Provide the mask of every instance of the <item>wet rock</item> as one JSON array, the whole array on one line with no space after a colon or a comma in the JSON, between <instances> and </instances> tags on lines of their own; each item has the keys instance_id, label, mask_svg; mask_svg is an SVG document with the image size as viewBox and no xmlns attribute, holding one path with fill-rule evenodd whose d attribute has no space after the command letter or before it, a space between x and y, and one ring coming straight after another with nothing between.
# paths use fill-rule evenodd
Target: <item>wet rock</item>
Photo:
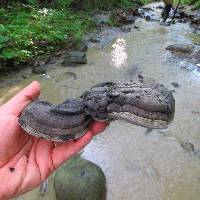
<instances>
[{"instance_id":1,"label":"wet rock","mask_svg":"<svg viewBox=\"0 0 200 200\"><path fill-rule=\"evenodd\" d=\"M138 11L141 17L144 17L145 11L141 8L139 8Z\"/></svg>"},{"instance_id":2,"label":"wet rock","mask_svg":"<svg viewBox=\"0 0 200 200\"><path fill-rule=\"evenodd\" d=\"M186 69L185 65L191 64L194 65L198 65L200 62L200 47L199 45L189 44L174 44L176 45L171 45L166 48L167 50L171 51L172 54L175 59L176 57L176 62L178 58L179 59L180 59Z\"/></svg>"},{"instance_id":3,"label":"wet rock","mask_svg":"<svg viewBox=\"0 0 200 200\"><path fill-rule=\"evenodd\" d=\"M131 15L126 12L121 10L116 10L118 11L114 11L111 16L111 17L116 24L119 25L134 23L136 18L135 16Z\"/></svg>"},{"instance_id":4,"label":"wet rock","mask_svg":"<svg viewBox=\"0 0 200 200\"><path fill-rule=\"evenodd\" d=\"M136 18L134 16L128 15L126 19L124 21L124 23L130 24L128 23L134 23Z\"/></svg>"},{"instance_id":5,"label":"wet rock","mask_svg":"<svg viewBox=\"0 0 200 200\"><path fill-rule=\"evenodd\" d=\"M157 9L164 9L164 7L160 5L155 8Z\"/></svg>"},{"instance_id":6,"label":"wet rock","mask_svg":"<svg viewBox=\"0 0 200 200\"><path fill-rule=\"evenodd\" d=\"M138 78L139 80L143 80L144 78L144 76L140 74L138 74Z\"/></svg>"},{"instance_id":7,"label":"wet rock","mask_svg":"<svg viewBox=\"0 0 200 200\"><path fill-rule=\"evenodd\" d=\"M55 177L55 189L57 200L105 200L106 198L106 181L105 176L100 167L99 167L95 164L87 160L81 158L77 156L76 156L67 162L56 172Z\"/></svg>"},{"instance_id":8,"label":"wet rock","mask_svg":"<svg viewBox=\"0 0 200 200\"><path fill-rule=\"evenodd\" d=\"M195 114L200 115L200 111L191 111L192 114Z\"/></svg>"},{"instance_id":9,"label":"wet rock","mask_svg":"<svg viewBox=\"0 0 200 200\"><path fill-rule=\"evenodd\" d=\"M77 51L70 51L72 52L68 52L65 57L62 63L63 66L76 66L78 64L86 64L87 62L86 54L85 52Z\"/></svg>"},{"instance_id":10,"label":"wet rock","mask_svg":"<svg viewBox=\"0 0 200 200\"><path fill-rule=\"evenodd\" d=\"M123 32L127 33L131 31L131 28L130 27L122 26L121 29Z\"/></svg>"},{"instance_id":11,"label":"wet rock","mask_svg":"<svg viewBox=\"0 0 200 200\"><path fill-rule=\"evenodd\" d=\"M142 9L145 11L155 11L150 7L143 7Z\"/></svg>"},{"instance_id":12,"label":"wet rock","mask_svg":"<svg viewBox=\"0 0 200 200\"><path fill-rule=\"evenodd\" d=\"M51 78L50 75L46 74L43 74L39 77L42 77L40 78L46 80Z\"/></svg>"},{"instance_id":13,"label":"wet rock","mask_svg":"<svg viewBox=\"0 0 200 200\"><path fill-rule=\"evenodd\" d=\"M72 51L79 51L84 52L88 50L88 44L87 46L86 42L82 42L84 41L80 42L74 45L72 49L74 50Z\"/></svg>"},{"instance_id":14,"label":"wet rock","mask_svg":"<svg viewBox=\"0 0 200 200\"><path fill-rule=\"evenodd\" d=\"M90 38L90 40L91 42L96 43L100 43L101 40L100 37L97 36L95 37L96 36Z\"/></svg>"},{"instance_id":15,"label":"wet rock","mask_svg":"<svg viewBox=\"0 0 200 200\"><path fill-rule=\"evenodd\" d=\"M180 87L180 85L178 83L174 82L170 83L176 88Z\"/></svg>"},{"instance_id":16,"label":"wet rock","mask_svg":"<svg viewBox=\"0 0 200 200\"><path fill-rule=\"evenodd\" d=\"M175 45L170 45L165 49L172 52L176 54L191 54L193 52L194 48L194 46L189 44L173 44Z\"/></svg>"},{"instance_id":17,"label":"wet rock","mask_svg":"<svg viewBox=\"0 0 200 200\"><path fill-rule=\"evenodd\" d=\"M151 16L149 15L145 15L145 20L147 21L151 21Z\"/></svg>"},{"instance_id":18,"label":"wet rock","mask_svg":"<svg viewBox=\"0 0 200 200\"><path fill-rule=\"evenodd\" d=\"M129 8L127 11L128 14L134 16L140 16L140 12L139 12L138 8Z\"/></svg>"},{"instance_id":19,"label":"wet rock","mask_svg":"<svg viewBox=\"0 0 200 200\"><path fill-rule=\"evenodd\" d=\"M135 29L139 29L139 27L135 25L134 26Z\"/></svg>"}]
</instances>

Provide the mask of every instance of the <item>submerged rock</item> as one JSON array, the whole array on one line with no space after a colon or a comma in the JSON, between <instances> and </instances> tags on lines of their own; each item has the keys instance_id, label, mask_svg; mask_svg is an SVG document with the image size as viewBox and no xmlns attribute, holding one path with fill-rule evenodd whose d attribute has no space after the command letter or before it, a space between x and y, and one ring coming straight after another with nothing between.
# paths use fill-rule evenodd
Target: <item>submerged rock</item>
<instances>
[{"instance_id":1,"label":"submerged rock","mask_svg":"<svg viewBox=\"0 0 200 200\"><path fill-rule=\"evenodd\" d=\"M194 152L194 145L192 143L188 142L183 142L185 143L181 143L181 147L190 153L193 152Z\"/></svg>"},{"instance_id":2,"label":"submerged rock","mask_svg":"<svg viewBox=\"0 0 200 200\"><path fill-rule=\"evenodd\" d=\"M65 72L64 75L65 79L68 80L76 80L77 79L77 75L73 72Z\"/></svg>"},{"instance_id":3,"label":"submerged rock","mask_svg":"<svg viewBox=\"0 0 200 200\"><path fill-rule=\"evenodd\" d=\"M171 84L176 88L180 87L180 85L176 82L172 82Z\"/></svg>"},{"instance_id":4,"label":"submerged rock","mask_svg":"<svg viewBox=\"0 0 200 200\"><path fill-rule=\"evenodd\" d=\"M106 179L104 174L100 167L99 167L95 164L78 156L75 156L65 164L56 172L55 177L55 189L57 200L105 200L106 198Z\"/></svg>"},{"instance_id":5,"label":"submerged rock","mask_svg":"<svg viewBox=\"0 0 200 200\"><path fill-rule=\"evenodd\" d=\"M194 45L186 44L173 44L175 45L170 45L165 49L168 50L176 54L190 54L192 53L194 49Z\"/></svg>"},{"instance_id":6,"label":"submerged rock","mask_svg":"<svg viewBox=\"0 0 200 200\"><path fill-rule=\"evenodd\" d=\"M86 64L87 62L86 53L81 51L70 51L72 52L68 52L64 59L62 63L63 66L73 66L79 64Z\"/></svg>"}]
</instances>

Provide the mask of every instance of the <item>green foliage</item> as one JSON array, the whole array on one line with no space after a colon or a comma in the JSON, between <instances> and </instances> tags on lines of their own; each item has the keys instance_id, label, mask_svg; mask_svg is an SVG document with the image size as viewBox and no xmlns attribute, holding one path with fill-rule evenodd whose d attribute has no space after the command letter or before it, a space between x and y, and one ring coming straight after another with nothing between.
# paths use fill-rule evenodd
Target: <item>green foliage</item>
<instances>
[{"instance_id":1,"label":"green foliage","mask_svg":"<svg viewBox=\"0 0 200 200\"><path fill-rule=\"evenodd\" d=\"M1 62L6 63L14 62L16 64L26 62L36 56L41 55L45 53L50 53L59 50L59 49L67 47L70 41L75 41L80 40L84 32L90 27L91 27L92 23L87 14L75 14L68 11L59 10L53 9L41 8L43 9L32 8L31 11L23 7L16 6L8 9L0 9L0 13L3 13L4 18L1 22L0 29L0 54Z\"/></svg>"}]
</instances>

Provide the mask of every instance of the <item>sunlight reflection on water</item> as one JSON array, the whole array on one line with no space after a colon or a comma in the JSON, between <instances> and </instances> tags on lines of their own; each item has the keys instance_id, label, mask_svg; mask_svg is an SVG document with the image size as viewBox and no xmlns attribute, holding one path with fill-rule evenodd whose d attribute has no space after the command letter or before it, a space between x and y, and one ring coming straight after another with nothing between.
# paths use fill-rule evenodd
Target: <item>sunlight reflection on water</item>
<instances>
[{"instance_id":1,"label":"sunlight reflection on water","mask_svg":"<svg viewBox=\"0 0 200 200\"><path fill-rule=\"evenodd\" d=\"M116 39L116 42L112 45L111 58L112 65L119 69L120 68L125 67L123 66L127 66L127 59L128 57L126 49L126 42L124 38L120 38Z\"/></svg>"}]
</instances>

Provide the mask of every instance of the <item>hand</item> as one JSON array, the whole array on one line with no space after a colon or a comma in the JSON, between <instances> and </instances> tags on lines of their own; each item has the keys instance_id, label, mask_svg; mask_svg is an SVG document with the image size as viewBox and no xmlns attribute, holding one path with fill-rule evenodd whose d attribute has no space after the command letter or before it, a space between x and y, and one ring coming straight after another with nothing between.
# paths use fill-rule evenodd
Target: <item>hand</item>
<instances>
[{"instance_id":1,"label":"hand","mask_svg":"<svg viewBox=\"0 0 200 200\"><path fill-rule=\"evenodd\" d=\"M86 145L90 142L93 136L103 131L107 125L105 122L92 122L89 131L75 142L71 141L55 145L55 142L47 141L46 140L34 137L26 133L18 124L18 118L23 109L32 101L38 97L40 93L40 87L39 83L35 81L20 92L0 108L0 200L9 199L31 190L40 184L57 168L64 162L82 149Z\"/></svg>"}]
</instances>

